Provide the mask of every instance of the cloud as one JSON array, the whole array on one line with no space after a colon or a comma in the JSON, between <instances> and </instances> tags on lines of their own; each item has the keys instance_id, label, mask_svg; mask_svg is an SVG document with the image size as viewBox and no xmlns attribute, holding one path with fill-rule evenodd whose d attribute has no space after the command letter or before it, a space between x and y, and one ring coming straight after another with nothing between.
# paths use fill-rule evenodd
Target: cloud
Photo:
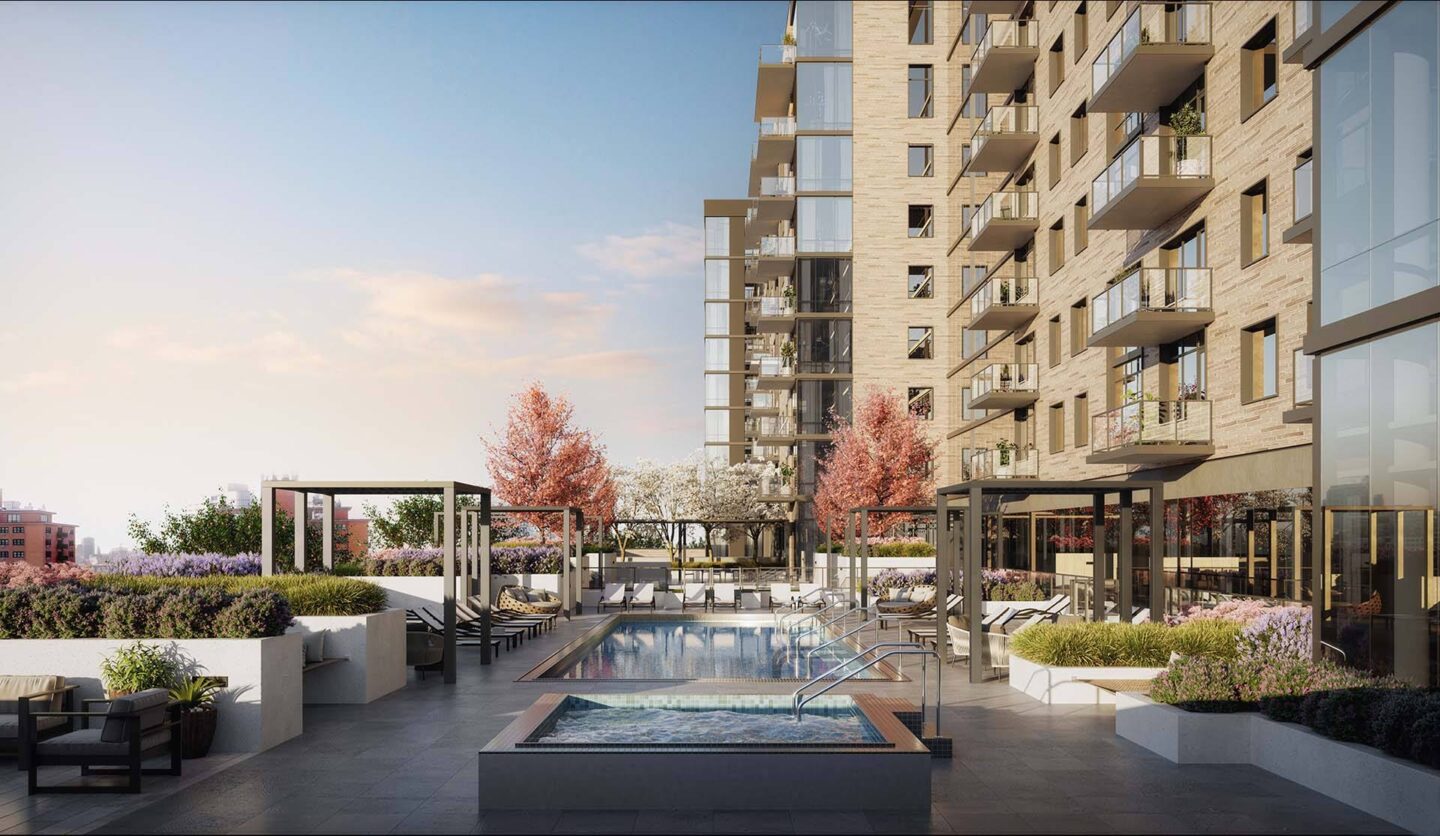
<instances>
[{"instance_id":1,"label":"cloud","mask_svg":"<svg viewBox=\"0 0 1440 836\"><path fill-rule=\"evenodd\" d=\"M170 325L150 324L114 329L107 337L108 345L120 352L142 353L152 359L179 366L198 367L230 363L257 367L270 374L314 373L329 362L327 356L307 340L292 331L276 328L256 333L247 328L228 336L224 321L207 324L204 337L180 333ZM243 320L247 318L242 314L237 318Z\"/></svg>"},{"instance_id":2,"label":"cloud","mask_svg":"<svg viewBox=\"0 0 1440 836\"><path fill-rule=\"evenodd\" d=\"M67 387L74 382L74 376L67 370L57 367L52 367L42 370L30 370L5 378L0 378L0 393L11 395L37 390Z\"/></svg>"},{"instance_id":3,"label":"cloud","mask_svg":"<svg viewBox=\"0 0 1440 836\"><path fill-rule=\"evenodd\" d=\"M329 274L330 278L364 295L367 311L373 316L385 321L414 323L423 326L460 331L477 331L500 334L515 333L521 324L517 321L522 311L518 282L495 274L483 274L469 278L452 278L413 272L370 274L352 270L339 270Z\"/></svg>"},{"instance_id":4,"label":"cloud","mask_svg":"<svg viewBox=\"0 0 1440 836\"><path fill-rule=\"evenodd\" d=\"M606 270L639 279L671 278L698 270L703 256L701 228L671 222L634 236L608 235L600 241L583 244L577 248L580 254Z\"/></svg>"}]
</instances>

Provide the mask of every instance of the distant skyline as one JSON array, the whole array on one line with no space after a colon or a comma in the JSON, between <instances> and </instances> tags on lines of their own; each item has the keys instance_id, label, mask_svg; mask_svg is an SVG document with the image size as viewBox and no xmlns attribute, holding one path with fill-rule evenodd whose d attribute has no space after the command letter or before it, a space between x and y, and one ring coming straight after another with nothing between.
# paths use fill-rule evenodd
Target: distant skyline
<instances>
[{"instance_id":1,"label":"distant skyline","mask_svg":"<svg viewBox=\"0 0 1440 836\"><path fill-rule=\"evenodd\" d=\"M486 478L481 437L500 423L510 394L533 378L575 400L578 420L603 437L613 462L680 457L701 446L700 227L703 198L738 194L748 165L757 50L781 36L786 3L409 5L279 4L0 4L0 112L7 114L0 138L0 280L9 316L0 336L0 483L6 498L47 506L108 550L124 543L129 513L148 518L277 471L313 478Z\"/></svg>"}]
</instances>

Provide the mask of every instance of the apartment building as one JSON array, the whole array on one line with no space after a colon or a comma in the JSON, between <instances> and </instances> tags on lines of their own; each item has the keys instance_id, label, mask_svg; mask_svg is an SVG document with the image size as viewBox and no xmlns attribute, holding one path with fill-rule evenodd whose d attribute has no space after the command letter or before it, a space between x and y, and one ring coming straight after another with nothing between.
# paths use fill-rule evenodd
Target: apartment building
<instances>
[{"instance_id":1,"label":"apartment building","mask_svg":"<svg viewBox=\"0 0 1440 836\"><path fill-rule=\"evenodd\" d=\"M56 522L54 512L13 501L0 501L0 560L22 561L35 565L76 561L75 525Z\"/></svg>"},{"instance_id":2,"label":"apartment building","mask_svg":"<svg viewBox=\"0 0 1440 836\"><path fill-rule=\"evenodd\" d=\"M871 3L794 0L779 44L761 49L748 199L707 202L707 443L733 460L776 458L794 465L793 502L802 520L826 426L813 420L875 386L897 391L932 422L940 484L970 479L1165 479L1168 551L1184 586L1302 598L1309 594L1308 553L1312 480L1310 364L1301 350L1311 299L1312 255L1308 228L1294 223L1310 205L1311 73L1280 58L1295 32L1292 3L1010 1ZM1087 536L1089 509L1040 508L1001 517L1011 547L1001 559L1031 570L1069 573L1088 550L1071 545ZM804 307L828 291L837 302L825 312Z\"/></svg>"},{"instance_id":3,"label":"apartment building","mask_svg":"<svg viewBox=\"0 0 1440 836\"><path fill-rule=\"evenodd\" d=\"M1314 95L1313 170L1296 179L1315 185L1313 209L1300 232L1310 236L1314 307L1304 348L1318 360L1315 386L1316 562L1314 575L1317 640L1352 663L1433 687L1440 685L1440 569L1435 546L1435 511L1440 483L1440 287L1440 6L1430 2L1322 2L1296 1L1292 41L1283 51L1283 61L1310 74Z\"/></svg>"}]
</instances>

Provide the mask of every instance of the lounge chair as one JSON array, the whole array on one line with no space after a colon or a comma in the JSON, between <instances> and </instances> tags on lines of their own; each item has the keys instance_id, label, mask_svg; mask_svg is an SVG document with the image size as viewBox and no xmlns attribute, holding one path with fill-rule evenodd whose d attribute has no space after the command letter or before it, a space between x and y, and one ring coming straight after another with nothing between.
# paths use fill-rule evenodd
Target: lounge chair
<instances>
[{"instance_id":1,"label":"lounge chair","mask_svg":"<svg viewBox=\"0 0 1440 836\"><path fill-rule=\"evenodd\" d=\"M800 583L794 599L797 606L802 607L824 605L824 589L820 583Z\"/></svg>"},{"instance_id":2,"label":"lounge chair","mask_svg":"<svg viewBox=\"0 0 1440 836\"><path fill-rule=\"evenodd\" d=\"M406 665L415 668L423 679L427 671L437 669L443 660L444 650L443 637L432 632L411 630L406 632Z\"/></svg>"},{"instance_id":3,"label":"lounge chair","mask_svg":"<svg viewBox=\"0 0 1440 836\"><path fill-rule=\"evenodd\" d=\"M624 583L607 583L603 589L599 604L602 612L611 607L622 609L626 609L628 601Z\"/></svg>"},{"instance_id":4,"label":"lounge chair","mask_svg":"<svg viewBox=\"0 0 1440 836\"><path fill-rule=\"evenodd\" d=\"M89 700L85 704L108 703L108 710L101 712L30 712L21 731L27 751L28 791L31 795L42 793L140 793L142 774L181 775L182 749L179 704L172 702L167 689L155 688L111 700ZM126 784L40 786L38 779L41 766L80 766L82 775L117 774L129 776ZM40 724L48 718L75 718L82 718L82 729L42 740L38 736ZM143 760L167 753L171 763L164 769L143 768ZM90 718L103 718L102 727L95 729L88 728Z\"/></svg>"},{"instance_id":5,"label":"lounge chair","mask_svg":"<svg viewBox=\"0 0 1440 836\"><path fill-rule=\"evenodd\" d=\"M523 612L519 610L499 607L498 603L491 610L493 616L508 623L532 623L541 625L549 630L560 616L558 612L541 613L537 612ZM465 601L472 610L478 611L481 607L483 599L478 595L472 595Z\"/></svg>"},{"instance_id":6,"label":"lounge chair","mask_svg":"<svg viewBox=\"0 0 1440 836\"><path fill-rule=\"evenodd\" d=\"M409 613L414 614L419 622L430 631L443 635L445 630L443 620L428 609L423 608L416 610L410 610ZM477 633L471 633L457 623L457 635L456 642L457 646L478 646L483 644L483 638ZM493 632L490 642L493 649L498 651L504 639Z\"/></svg>"},{"instance_id":7,"label":"lounge chair","mask_svg":"<svg viewBox=\"0 0 1440 836\"><path fill-rule=\"evenodd\" d=\"M692 606L697 606L704 610L708 608L707 589L705 584L701 582L686 582L683 589L682 612Z\"/></svg>"},{"instance_id":8,"label":"lounge chair","mask_svg":"<svg viewBox=\"0 0 1440 836\"><path fill-rule=\"evenodd\" d=\"M22 744L21 729L31 711L69 712L74 710L74 695L79 685L66 685L64 676L0 676L0 748L16 752L19 770L26 770L26 749ZM47 717L37 725L37 736L44 739L73 730L73 722L63 717Z\"/></svg>"},{"instance_id":9,"label":"lounge chair","mask_svg":"<svg viewBox=\"0 0 1440 836\"><path fill-rule=\"evenodd\" d=\"M1022 620L1015 617L1012 609L988 617L982 624L986 660L991 667L999 669L1009 669L1009 641L1011 637L1036 624L1055 621L1058 615L1053 613L1035 612ZM947 622L947 631L955 656L960 659L969 659L969 646L970 632L961 618L951 617Z\"/></svg>"},{"instance_id":10,"label":"lounge chair","mask_svg":"<svg viewBox=\"0 0 1440 836\"><path fill-rule=\"evenodd\" d=\"M457 629L461 630L468 634L479 635L482 628L482 616L478 611L470 609L466 604L456 601L457 619ZM492 618L491 625L492 636L500 636L510 642L512 647L522 641L529 631L529 627L514 625L503 625Z\"/></svg>"},{"instance_id":11,"label":"lounge chair","mask_svg":"<svg viewBox=\"0 0 1440 836\"><path fill-rule=\"evenodd\" d=\"M716 609L726 607L738 611L739 607L736 584L732 583L716 583L713 589L713 595L712 608Z\"/></svg>"},{"instance_id":12,"label":"lounge chair","mask_svg":"<svg viewBox=\"0 0 1440 836\"><path fill-rule=\"evenodd\" d=\"M526 614L541 615L557 615L563 607L563 602L557 595L545 590L538 590L515 586L510 586L501 590L497 600L497 608Z\"/></svg>"},{"instance_id":13,"label":"lounge chair","mask_svg":"<svg viewBox=\"0 0 1440 836\"><path fill-rule=\"evenodd\" d=\"M772 611L779 606L791 606L795 603L791 585L787 582L783 583L770 583L769 607Z\"/></svg>"},{"instance_id":14,"label":"lounge chair","mask_svg":"<svg viewBox=\"0 0 1440 836\"><path fill-rule=\"evenodd\" d=\"M629 604L630 608L647 607L653 610L657 609L655 597L656 585L653 583L643 583L638 585L630 598Z\"/></svg>"},{"instance_id":15,"label":"lounge chair","mask_svg":"<svg viewBox=\"0 0 1440 836\"><path fill-rule=\"evenodd\" d=\"M918 618L933 612L936 592L934 587L917 586L905 593L903 598L894 598L876 603L876 609L883 629L887 621L900 621Z\"/></svg>"}]
</instances>

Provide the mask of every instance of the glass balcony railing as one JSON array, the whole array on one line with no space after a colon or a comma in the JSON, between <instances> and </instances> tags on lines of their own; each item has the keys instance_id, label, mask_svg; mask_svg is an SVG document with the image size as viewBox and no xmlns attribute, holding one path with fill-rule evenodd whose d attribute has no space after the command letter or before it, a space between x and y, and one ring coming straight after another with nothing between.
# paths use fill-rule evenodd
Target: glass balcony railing
<instances>
[{"instance_id":1,"label":"glass balcony railing","mask_svg":"<svg viewBox=\"0 0 1440 836\"><path fill-rule=\"evenodd\" d=\"M990 393L1001 392L1038 392L1038 364L1030 363L992 363L971 377L970 389L972 401Z\"/></svg>"},{"instance_id":2,"label":"glass balcony railing","mask_svg":"<svg viewBox=\"0 0 1440 836\"><path fill-rule=\"evenodd\" d=\"M772 176L761 178L760 187L761 196L774 197L789 197L795 195L795 176Z\"/></svg>"},{"instance_id":3,"label":"glass balcony railing","mask_svg":"<svg viewBox=\"0 0 1440 836\"><path fill-rule=\"evenodd\" d=\"M994 306L1002 307L1038 304L1037 282L1034 277L1017 277L996 275L986 282L970 299L972 318L979 318Z\"/></svg>"},{"instance_id":4,"label":"glass balcony railing","mask_svg":"<svg viewBox=\"0 0 1440 836\"><path fill-rule=\"evenodd\" d=\"M1093 453L1111 452L1141 445L1166 444L1209 444L1212 440L1212 403L1204 400L1180 400L1176 401L1136 400L1092 417L1090 442Z\"/></svg>"},{"instance_id":5,"label":"glass balcony railing","mask_svg":"<svg viewBox=\"0 0 1440 836\"><path fill-rule=\"evenodd\" d=\"M762 257L793 257L795 253L795 235L777 235L775 236L765 236L760 239L760 245L757 254Z\"/></svg>"},{"instance_id":6,"label":"glass balcony railing","mask_svg":"<svg viewBox=\"0 0 1440 836\"><path fill-rule=\"evenodd\" d=\"M745 419L745 434L750 435L756 435L766 437L784 437L794 435L795 431L794 421L790 418L782 416L760 416Z\"/></svg>"},{"instance_id":7,"label":"glass balcony railing","mask_svg":"<svg viewBox=\"0 0 1440 836\"><path fill-rule=\"evenodd\" d=\"M985 144L991 137L1036 132L1038 124L1038 108L1033 105L1005 105L991 108L987 113L973 134L971 145L972 159L980 154Z\"/></svg>"},{"instance_id":8,"label":"glass balcony railing","mask_svg":"<svg viewBox=\"0 0 1440 836\"><path fill-rule=\"evenodd\" d=\"M1293 0L1292 6L1293 12L1293 36L1296 40L1309 31L1314 23L1313 5L1315 0Z\"/></svg>"},{"instance_id":9,"label":"glass balcony railing","mask_svg":"<svg viewBox=\"0 0 1440 836\"><path fill-rule=\"evenodd\" d=\"M759 126L759 137L790 137L795 135L797 120L793 117L786 117L765 117L761 119Z\"/></svg>"},{"instance_id":10,"label":"glass balcony railing","mask_svg":"<svg viewBox=\"0 0 1440 836\"><path fill-rule=\"evenodd\" d=\"M1092 93L1099 92L1140 45L1157 44L1207 44L1211 39L1210 4L1201 0L1187 0L1183 2L1150 2L1146 1L1132 11L1120 29L1092 63Z\"/></svg>"},{"instance_id":11,"label":"glass balcony railing","mask_svg":"<svg viewBox=\"0 0 1440 836\"><path fill-rule=\"evenodd\" d=\"M786 377L793 376L794 372L793 362L781 357L769 355L762 355L754 359L754 365L758 370L758 374L762 377Z\"/></svg>"},{"instance_id":12,"label":"glass balcony railing","mask_svg":"<svg viewBox=\"0 0 1440 836\"><path fill-rule=\"evenodd\" d=\"M1292 359L1293 375L1293 402L1296 407L1312 404L1313 400L1312 377L1314 359L1304 354L1303 350L1297 348L1293 353Z\"/></svg>"},{"instance_id":13,"label":"glass balcony railing","mask_svg":"<svg viewBox=\"0 0 1440 836\"><path fill-rule=\"evenodd\" d=\"M1091 334L1095 333L1139 311L1203 311L1211 308L1211 272L1209 268L1141 268L1134 270L1091 299Z\"/></svg>"},{"instance_id":14,"label":"glass balcony railing","mask_svg":"<svg viewBox=\"0 0 1440 836\"><path fill-rule=\"evenodd\" d=\"M795 315L795 303L793 298L784 296L763 296L749 299L746 304L747 315L763 317L789 317Z\"/></svg>"},{"instance_id":15,"label":"glass balcony railing","mask_svg":"<svg viewBox=\"0 0 1440 836\"><path fill-rule=\"evenodd\" d=\"M1307 160L1294 169L1294 221L1298 222L1310 216L1313 210L1313 175L1312 160Z\"/></svg>"},{"instance_id":16,"label":"glass balcony railing","mask_svg":"<svg viewBox=\"0 0 1440 836\"><path fill-rule=\"evenodd\" d=\"M1038 193L1033 190L1004 190L994 192L977 208L971 218L969 226L969 235L972 240L977 239L992 220L1020 220L1035 221L1038 217Z\"/></svg>"},{"instance_id":17,"label":"glass balcony railing","mask_svg":"<svg viewBox=\"0 0 1440 836\"><path fill-rule=\"evenodd\" d=\"M771 65L788 64L794 64L796 59L796 44L777 44L775 45L764 45L760 46L759 63Z\"/></svg>"},{"instance_id":18,"label":"glass balcony railing","mask_svg":"<svg viewBox=\"0 0 1440 836\"><path fill-rule=\"evenodd\" d=\"M1035 47L1037 43L1035 21L1025 20L992 20L977 45L971 61L972 66L979 67L983 62L987 54L994 48L1021 47Z\"/></svg>"},{"instance_id":19,"label":"glass balcony railing","mask_svg":"<svg viewBox=\"0 0 1440 836\"><path fill-rule=\"evenodd\" d=\"M1002 447L978 450L972 455L970 463L971 478L979 479L1034 478L1038 477L1038 452L1032 448L1020 449L1010 444Z\"/></svg>"},{"instance_id":20,"label":"glass balcony railing","mask_svg":"<svg viewBox=\"0 0 1440 836\"><path fill-rule=\"evenodd\" d=\"M1099 214L1106 205L1131 186L1148 178L1172 177L1185 178L1202 178L1211 176L1211 138L1207 135L1182 136L1168 135L1150 135L1137 138L1098 176L1091 182L1091 215Z\"/></svg>"}]
</instances>

